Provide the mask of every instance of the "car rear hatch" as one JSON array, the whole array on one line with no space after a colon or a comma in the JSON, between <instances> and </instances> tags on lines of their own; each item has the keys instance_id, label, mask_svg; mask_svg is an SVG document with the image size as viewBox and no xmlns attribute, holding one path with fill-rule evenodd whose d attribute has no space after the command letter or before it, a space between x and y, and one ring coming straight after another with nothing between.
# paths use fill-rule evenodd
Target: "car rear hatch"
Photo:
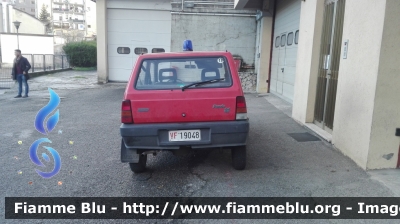
<instances>
[{"instance_id":1,"label":"car rear hatch","mask_svg":"<svg viewBox=\"0 0 400 224\"><path fill-rule=\"evenodd\" d=\"M211 57L209 58L160 59L152 60L145 60L140 64L141 68L134 81L133 86L128 88L134 88L133 92L128 91L126 98L130 100L133 120L134 123L169 123L221 121L230 121L236 119L237 96L241 95L241 89L234 86L226 57ZM193 84L201 83L197 85Z\"/></svg>"},{"instance_id":2,"label":"car rear hatch","mask_svg":"<svg viewBox=\"0 0 400 224\"><path fill-rule=\"evenodd\" d=\"M132 112L134 123L159 123L182 122L222 121L235 120L236 117L235 112L236 97L234 97L232 91L226 91L211 92L208 90L189 90L183 91L177 90L169 91L161 90L157 93L150 93L146 94L146 100L136 99L131 99Z\"/></svg>"}]
</instances>

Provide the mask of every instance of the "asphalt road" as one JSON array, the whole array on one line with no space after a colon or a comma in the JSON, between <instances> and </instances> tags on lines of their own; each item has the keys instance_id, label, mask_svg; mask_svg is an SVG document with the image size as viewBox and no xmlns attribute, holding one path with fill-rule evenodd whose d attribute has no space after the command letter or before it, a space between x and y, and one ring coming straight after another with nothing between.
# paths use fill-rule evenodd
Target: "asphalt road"
<instances>
[{"instance_id":1,"label":"asphalt road","mask_svg":"<svg viewBox=\"0 0 400 224\"><path fill-rule=\"evenodd\" d=\"M329 144L323 141L305 142L299 143L287 134L308 131L270 104L263 98L250 94L246 95L251 126L249 135L247 168L243 171L236 171L231 166L230 151L221 150L196 154L192 153L177 157L168 152L160 153L156 156L148 156L148 171L142 174L132 174L128 165L120 162L120 138L119 134L120 116L120 104L126 84L108 84L91 89L55 90L62 97L60 107L60 120L54 131L47 136L52 141L51 146L59 152L62 162L61 171L52 179L42 179L35 171L37 167L29 158L29 147L36 139L46 137L35 130L34 121L36 114L48 101L48 91L33 91L28 99L13 99L14 93L0 94L0 142L1 148L0 161L2 168L0 175L0 207L1 223L134 223L266 223L259 220L248 221L244 220L139 220L135 221L129 220L46 220L4 220L4 198L8 196L34 196L55 197L82 196L105 197L120 196L124 197L143 196L157 197L162 196L220 196L224 197L235 196L245 197L268 196L282 197L293 196L309 197L344 196L393 196L392 192L375 180ZM271 223L321 223L321 220L270 220ZM41 171L50 171L52 167L51 162ZM323 222L340 223L349 221L331 220ZM363 220L354 220L350 223L363 223ZM371 223L384 223L379 220Z\"/></svg>"}]
</instances>

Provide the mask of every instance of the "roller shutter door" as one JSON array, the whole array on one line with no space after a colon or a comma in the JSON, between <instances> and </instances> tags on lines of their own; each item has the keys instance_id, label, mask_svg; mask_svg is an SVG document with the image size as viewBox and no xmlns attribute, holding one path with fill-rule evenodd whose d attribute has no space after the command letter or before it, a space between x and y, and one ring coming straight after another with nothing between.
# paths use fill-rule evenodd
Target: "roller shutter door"
<instances>
[{"instance_id":1,"label":"roller shutter door","mask_svg":"<svg viewBox=\"0 0 400 224\"><path fill-rule=\"evenodd\" d=\"M271 72L270 92L282 98L291 103L293 102L294 87L296 68L297 51L298 47L298 41L300 17L301 1L297 0L282 0L277 2L277 7L274 32L274 42L272 55Z\"/></svg>"},{"instance_id":2,"label":"roller shutter door","mask_svg":"<svg viewBox=\"0 0 400 224\"><path fill-rule=\"evenodd\" d=\"M109 80L124 82L128 81L130 75L134 64L137 58L142 52L146 52L150 53L154 51L162 51L169 52L171 43L171 15L169 11L146 10L124 9L119 9L107 8L108 34L108 54Z\"/></svg>"}]
</instances>

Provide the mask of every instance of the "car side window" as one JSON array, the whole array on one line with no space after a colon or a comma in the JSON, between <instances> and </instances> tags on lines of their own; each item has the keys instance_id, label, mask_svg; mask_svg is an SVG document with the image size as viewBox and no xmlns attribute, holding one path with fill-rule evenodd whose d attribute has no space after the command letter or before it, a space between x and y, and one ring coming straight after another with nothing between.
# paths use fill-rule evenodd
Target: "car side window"
<instances>
[{"instance_id":1,"label":"car side window","mask_svg":"<svg viewBox=\"0 0 400 224\"><path fill-rule=\"evenodd\" d=\"M154 82L155 74L155 68L154 64L151 60L147 60L143 62L141 67L140 70L139 76L137 81L139 85L150 85Z\"/></svg>"}]
</instances>

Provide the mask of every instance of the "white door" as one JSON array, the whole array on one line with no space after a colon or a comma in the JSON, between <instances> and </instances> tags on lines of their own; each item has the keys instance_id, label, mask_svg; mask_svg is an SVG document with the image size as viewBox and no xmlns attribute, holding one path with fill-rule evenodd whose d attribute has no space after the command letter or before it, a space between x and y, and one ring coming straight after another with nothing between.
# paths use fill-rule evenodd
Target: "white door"
<instances>
[{"instance_id":1,"label":"white door","mask_svg":"<svg viewBox=\"0 0 400 224\"><path fill-rule=\"evenodd\" d=\"M293 102L293 98L295 77L297 53L298 35L300 17L301 1L295 0L282 0L277 2L277 7L274 32L274 45L272 55L270 89L271 92L291 103Z\"/></svg>"},{"instance_id":2,"label":"white door","mask_svg":"<svg viewBox=\"0 0 400 224\"><path fill-rule=\"evenodd\" d=\"M108 54L109 80L112 81L127 82L131 74L133 66L138 56L142 53L148 53L164 51L169 53L171 42L171 16L170 11L147 10L125 9L116 9L111 8L107 9L108 33Z\"/></svg>"}]
</instances>

